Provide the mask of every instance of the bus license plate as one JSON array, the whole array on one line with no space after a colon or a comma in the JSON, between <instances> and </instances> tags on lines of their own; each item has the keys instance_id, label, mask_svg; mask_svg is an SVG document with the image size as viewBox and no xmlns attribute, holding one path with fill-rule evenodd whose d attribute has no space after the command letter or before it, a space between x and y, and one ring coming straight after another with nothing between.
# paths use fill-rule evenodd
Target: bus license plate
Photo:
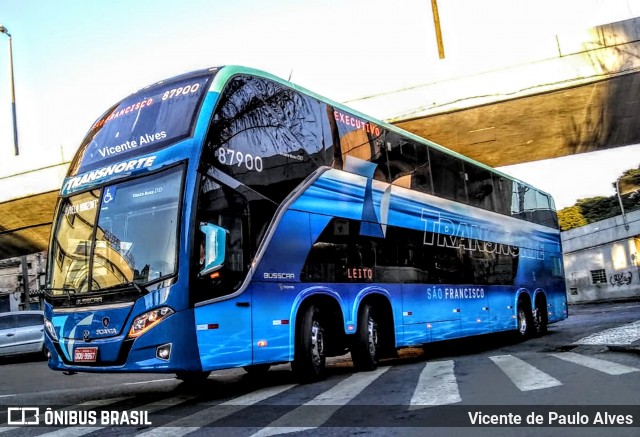
<instances>
[{"instance_id":1,"label":"bus license plate","mask_svg":"<svg viewBox=\"0 0 640 437\"><path fill-rule=\"evenodd\" d=\"M74 362L95 362L97 358L97 347L79 347L74 350Z\"/></svg>"}]
</instances>

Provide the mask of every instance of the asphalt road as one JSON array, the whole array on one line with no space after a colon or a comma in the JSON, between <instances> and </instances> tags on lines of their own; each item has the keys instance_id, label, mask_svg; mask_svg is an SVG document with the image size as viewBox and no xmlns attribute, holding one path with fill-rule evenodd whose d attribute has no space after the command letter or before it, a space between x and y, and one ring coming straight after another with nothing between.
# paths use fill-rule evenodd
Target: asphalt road
<instances>
[{"instance_id":1,"label":"asphalt road","mask_svg":"<svg viewBox=\"0 0 640 437\"><path fill-rule=\"evenodd\" d=\"M493 335L429 345L426 349L402 349L399 358L383 361L376 372L354 373L348 356L332 359L326 380L310 385L297 385L288 365L275 366L262 378L251 377L240 370L215 371L205 383L195 387L182 384L171 375L147 374L110 375L100 374L80 374L69 376L49 370L44 360L33 357L0 361L0 432L3 436L44 435L74 436L87 435L213 435L262 436L284 434L311 436L338 435L448 435L457 434L499 436L525 435L614 436L640 435L640 302L572 306L568 320L550 326L549 335L520 342L507 335ZM49 419L69 425L74 416L81 424L73 426L6 426L8 408L39 407L43 423L47 407L51 408ZM129 426L109 426L115 422L128 420L152 423ZM81 425L93 417L77 413L88 409L95 415L95 424ZM110 420L101 425L103 410Z\"/></svg>"}]
</instances>

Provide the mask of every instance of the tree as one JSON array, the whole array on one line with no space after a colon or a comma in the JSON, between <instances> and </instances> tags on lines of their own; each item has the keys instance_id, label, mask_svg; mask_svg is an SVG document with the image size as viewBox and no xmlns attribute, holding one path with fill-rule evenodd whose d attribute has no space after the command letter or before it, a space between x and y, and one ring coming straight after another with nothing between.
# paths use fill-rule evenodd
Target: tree
<instances>
[{"instance_id":1,"label":"tree","mask_svg":"<svg viewBox=\"0 0 640 437\"><path fill-rule=\"evenodd\" d=\"M617 196L610 196L608 197L600 196L595 197L580 199L575 203L580 209L582 214L588 223L591 223L609 218L619 215L621 212L617 198Z\"/></svg>"},{"instance_id":2,"label":"tree","mask_svg":"<svg viewBox=\"0 0 640 437\"><path fill-rule=\"evenodd\" d=\"M579 199L573 206L562 209L558 213L561 230L567 230L616 216L621 214L621 211L617 193L607 197L601 196ZM620 189L623 206L626 213L640 208L640 165L638 168L626 170L618 179L620 182ZM615 180L612 184L615 190L617 185Z\"/></svg>"},{"instance_id":3,"label":"tree","mask_svg":"<svg viewBox=\"0 0 640 437\"><path fill-rule=\"evenodd\" d=\"M558 212L558 217L561 231L565 231L582 226L587 225L587 221L582 214L580 207L575 205L573 206L564 208Z\"/></svg>"},{"instance_id":4,"label":"tree","mask_svg":"<svg viewBox=\"0 0 640 437\"><path fill-rule=\"evenodd\" d=\"M640 190L640 165L639 168L626 170L618 179L619 183L619 187L616 187L616 181L612 184L615 189L619 188L620 194L631 194Z\"/></svg>"}]
</instances>

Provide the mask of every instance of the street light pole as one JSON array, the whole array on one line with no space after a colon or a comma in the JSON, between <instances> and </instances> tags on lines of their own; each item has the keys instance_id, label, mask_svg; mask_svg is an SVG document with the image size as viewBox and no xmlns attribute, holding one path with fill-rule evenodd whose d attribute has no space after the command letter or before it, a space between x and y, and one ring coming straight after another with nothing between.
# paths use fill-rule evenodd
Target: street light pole
<instances>
[{"instance_id":1,"label":"street light pole","mask_svg":"<svg viewBox=\"0 0 640 437\"><path fill-rule=\"evenodd\" d=\"M620 192L620 188L619 184L621 178L620 178L616 180L616 193L618 198L622 216L625 229L629 231L629 224L628 224L621 195Z\"/></svg>"},{"instance_id":2,"label":"street light pole","mask_svg":"<svg viewBox=\"0 0 640 437\"><path fill-rule=\"evenodd\" d=\"M629 230L629 226L623 204L622 195L623 195L639 191L640 189L640 174L636 171L629 171L627 172L616 180L615 186L624 224L626 230Z\"/></svg>"},{"instance_id":3,"label":"street light pole","mask_svg":"<svg viewBox=\"0 0 640 437\"><path fill-rule=\"evenodd\" d=\"M438 9L437 0L431 0L434 25L436 37L436 41L438 50L439 58L444 60L445 54L444 47L441 28L439 14Z\"/></svg>"},{"instance_id":4,"label":"street light pole","mask_svg":"<svg viewBox=\"0 0 640 437\"><path fill-rule=\"evenodd\" d=\"M14 146L15 155L18 156L19 154L18 137L17 128L16 109L15 98L14 75L13 67L12 46L12 38L6 27L0 24L0 33L3 33L7 35L9 44L9 50L10 72L11 94L12 108L13 124Z\"/></svg>"}]
</instances>

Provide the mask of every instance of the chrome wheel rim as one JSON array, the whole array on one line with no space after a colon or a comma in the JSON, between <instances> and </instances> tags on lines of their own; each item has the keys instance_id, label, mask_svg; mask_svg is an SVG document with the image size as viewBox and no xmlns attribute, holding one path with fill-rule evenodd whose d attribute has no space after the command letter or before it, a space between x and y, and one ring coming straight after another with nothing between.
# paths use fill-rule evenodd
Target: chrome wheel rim
<instances>
[{"instance_id":1,"label":"chrome wheel rim","mask_svg":"<svg viewBox=\"0 0 640 437\"><path fill-rule=\"evenodd\" d=\"M367 330L368 334L367 336L368 350L371 357L375 357L377 349L378 342L377 329L377 325L373 319L369 316L367 323Z\"/></svg>"},{"instance_id":2,"label":"chrome wheel rim","mask_svg":"<svg viewBox=\"0 0 640 437\"><path fill-rule=\"evenodd\" d=\"M519 333L523 335L527 333L528 328L527 323L527 319L526 314L524 310L520 309L518 312L519 328Z\"/></svg>"},{"instance_id":3,"label":"chrome wheel rim","mask_svg":"<svg viewBox=\"0 0 640 437\"><path fill-rule=\"evenodd\" d=\"M311 352L312 360L315 366L321 366L324 358L324 347L323 330L318 321L313 321L311 332Z\"/></svg>"}]
</instances>

